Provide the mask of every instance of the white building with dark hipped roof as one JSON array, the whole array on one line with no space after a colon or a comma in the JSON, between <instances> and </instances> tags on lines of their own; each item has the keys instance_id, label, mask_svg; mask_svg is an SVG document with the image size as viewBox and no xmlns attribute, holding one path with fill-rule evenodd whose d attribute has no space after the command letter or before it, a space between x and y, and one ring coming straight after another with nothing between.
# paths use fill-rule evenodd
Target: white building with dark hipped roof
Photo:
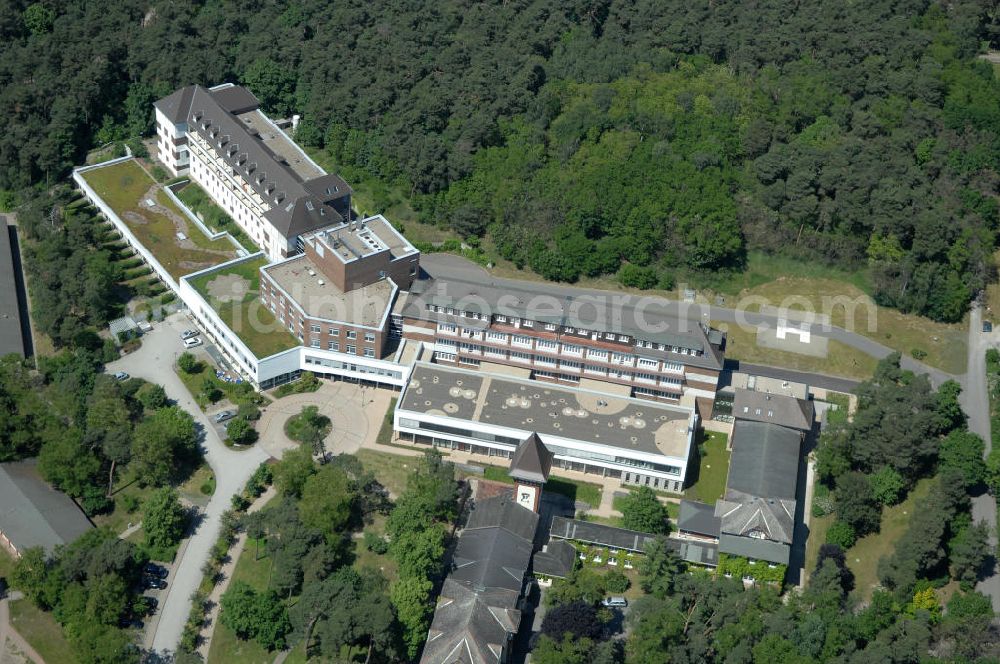
<instances>
[{"instance_id":1,"label":"white building with dark hipped roof","mask_svg":"<svg viewBox=\"0 0 1000 664\"><path fill-rule=\"evenodd\" d=\"M194 85L182 88L155 103L158 157L173 175L187 174L262 248L271 260L280 260L298 252L301 235L349 221L352 189L339 176L327 173L261 111L256 97L244 87L228 84L210 88Z\"/></svg>"}]
</instances>

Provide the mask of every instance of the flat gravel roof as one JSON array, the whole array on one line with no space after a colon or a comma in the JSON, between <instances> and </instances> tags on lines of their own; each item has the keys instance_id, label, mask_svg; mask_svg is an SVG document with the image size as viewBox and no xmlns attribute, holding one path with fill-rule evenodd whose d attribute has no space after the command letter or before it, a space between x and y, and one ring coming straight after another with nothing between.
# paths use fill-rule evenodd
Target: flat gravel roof
<instances>
[{"instance_id":1,"label":"flat gravel roof","mask_svg":"<svg viewBox=\"0 0 1000 664\"><path fill-rule=\"evenodd\" d=\"M647 453L685 459L688 453L690 409L651 401L635 399L527 379L521 379L423 363L417 363L402 398L400 409L476 422Z\"/></svg>"}]
</instances>

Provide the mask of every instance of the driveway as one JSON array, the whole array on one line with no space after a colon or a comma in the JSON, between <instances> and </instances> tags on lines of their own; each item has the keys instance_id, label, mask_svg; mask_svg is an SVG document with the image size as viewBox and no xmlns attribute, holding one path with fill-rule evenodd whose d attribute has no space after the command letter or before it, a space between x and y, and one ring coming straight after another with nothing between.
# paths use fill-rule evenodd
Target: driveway
<instances>
[{"instance_id":1,"label":"driveway","mask_svg":"<svg viewBox=\"0 0 1000 664\"><path fill-rule=\"evenodd\" d=\"M982 333L982 315L981 308L977 306L971 310L968 346L969 351L968 364L968 372L962 379L963 389L959 399L968 417L968 429L983 438L987 455L991 449L991 425L989 415L989 404L985 365L985 353L989 347L998 345L1000 332ZM991 526L991 545L995 551L997 545L996 526L996 499L989 492L972 498L972 515L974 522L985 521ZM1000 578L994 569L992 574L978 583L976 589L992 598L994 611L1000 611Z\"/></svg>"},{"instance_id":2,"label":"driveway","mask_svg":"<svg viewBox=\"0 0 1000 664\"><path fill-rule=\"evenodd\" d=\"M203 436L201 445L206 461L213 470L216 480L216 491L201 515L202 519L174 564L173 580L161 601L156 629L147 645L158 651L176 649L190 611L192 593L197 589L202 577L201 570L219 533L221 516L231 505L231 496L240 491L259 464L269 458L264 451L256 447L241 451L235 451L225 447L210 419L202 412L173 369L176 359L184 350L179 337L181 331L195 327L185 314L178 313L155 325L153 331L143 335L142 348L106 366L109 373L123 371L163 386L169 398L192 415Z\"/></svg>"}]
</instances>

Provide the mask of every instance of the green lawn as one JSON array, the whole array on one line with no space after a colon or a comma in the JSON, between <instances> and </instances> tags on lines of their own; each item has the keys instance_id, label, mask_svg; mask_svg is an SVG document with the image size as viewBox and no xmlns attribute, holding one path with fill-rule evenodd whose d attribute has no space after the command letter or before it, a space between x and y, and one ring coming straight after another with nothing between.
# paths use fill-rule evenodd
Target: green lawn
<instances>
[{"instance_id":1,"label":"green lawn","mask_svg":"<svg viewBox=\"0 0 1000 664\"><path fill-rule=\"evenodd\" d=\"M730 452L726 449L728 438L726 434L720 432L700 430L698 432L699 448L703 450L699 465L695 475L688 478L693 482L684 492L686 499L695 500L714 505L716 501L723 496L727 479L730 459Z\"/></svg>"},{"instance_id":2,"label":"green lawn","mask_svg":"<svg viewBox=\"0 0 1000 664\"><path fill-rule=\"evenodd\" d=\"M194 471L177 489L181 497L197 505L206 506L214 490L215 486L214 474L209 466L203 462ZM201 489L204 488L212 488L212 492L206 493Z\"/></svg>"},{"instance_id":3,"label":"green lawn","mask_svg":"<svg viewBox=\"0 0 1000 664\"><path fill-rule=\"evenodd\" d=\"M149 251L153 253L170 275L175 278L236 258L236 248L227 239L211 240L194 225L189 223L181 211L158 187L154 180L133 160L123 162L86 172L82 175L99 196L109 205ZM170 214L151 210L145 203L146 198L151 198ZM186 241L179 240L175 234L179 231L188 236Z\"/></svg>"},{"instance_id":4,"label":"green lawn","mask_svg":"<svg viewBox=\"0 0 1000 664\"><path fill-rule=\"evenodd\" d=\"M919 481L906 499L898 505L883 509L880 532L860 538L854 546L846 552L847 564L855 576L855 591L864 599L870 598L874 586L878 583L877 566L880 559L892 553L896 543L907 530L917 501L928 494L932 483L932 479L924 479Z\"/></svg>"},{"instance_id":5,"label":"green lawn","mask_svg":"<svg viewBox=\"0 0 1000 664\"><path fill-rule=\"evenodd\" d=\"M848 272L816 263L750 252L746 270L736 274L724 274L707 283L709 297L717 292L726 296L726 306L736 306L743 297L765 298L772 306L787 306L792 309L803 309L806 301L811 311L829 314L832 324L866 336L908 355L916 348L928 354L923 362L952 373L960 374L966 372L967 354L966 323L954 324L937 323L926 318L878 306L869 298L872 291L866 271ZM853 369L853 364L845 365L844 359L850 360L848 351L842 348L835 349L831 343L831 365ZM759 310L760 304L756 302L747 306L747 310ZM739 357L748 361L757 361L749 357Z\"/></svg>"},{"instance_id":6,"label":"green lawn","mask_svg":"<svg viewBox=\"0 0 1000 664\"><path fill-rule=\"evenodd\" d=\"M221 663L246 664L268 664L274 660L276 653L267 650L252 640L245 641L237 638L235 632L220 622L215 627L208 659L213 664ZM265 590L268 586L271 563L271 558L266 555L264 542L260 540L259 559L254 559L257 555L257 540L248 539L235 567L231 582L242 581L259 590Z\"/></svg>"},{"instance_id":7,"label":"green lawn","mask_svg":"<svg viewBox=\"0 0 1000 664\"><path fill-rule=\"evenodd\" d=\"M40 655L48 664L72 664L77 661L69 644L64 635L61 627L51 613L43 611L38 608L27 599L23 599L9 603L11 624L17 631Z\"/></svg>"},{"instance_id":8,"label":"green lawn","mask_svg":"<svg viewBox=\"0 0 1000 664\"><path fill-rule=\"evenodd\" d=\"M353 566L358 569L369 569L381 572L389 582L394 582L398 577L397 564L390 555L379 555L367 550L360 538L354 541L354 550L355 558Z\"/></svg>"},{"instance_id":9,"label":"green lawn","mask_svg":"<svg viewBox=\"0 0 1000 664\"><path fill-rule=\"evenodd\" d=\"M724 322L712 321L712 326L725 330L727 335L726 357L746 362L786 368L800 371L817 372L861 380L871 377L877 362L874 358L834 339L828 342L828 357L817 357L764 347L757 344L757 330L744 329L738 326Z\"/></svg>"},{"instance_id":10,"label":"green lawn","mask_svg":"<svg viewBox=\"0 0 1000 664\"><path fill-rule=\"evenodd\" d=\"M831 525L836 521L836 514L828 514L821 517L811 516L808 537L806 544L805 567L807 575L811 575L815 569L819 549L825 542L827 532ZM805 509L811 509L811 506L806 506Z\"/></svg>"},{"instance_id":11,"label":"green lawn","mask_svg":"<svg viewBox=\"0 0 1000 664\"><path fill-rule=\"evenodd\" d=\"M189 181L188 183L173 190L177 197L211 229L216 232L224 231L229 233L235 239L251 254L261 251L253 241L220 207L216 205L205 191L193 181Z\"/></svg>"},{"instance_id":12,"label":"green lawn","mask_svg":"<svg viewBox=\"0 0 1000 664\"><path fill-rule=\"evenodd\" d=\"M114 506L113 511L107 514L95 515L92 519L96 526L108 526L114 533L120 533L126 529L129 522L136 523L142 520L142 506L155 488L150 486L140 487L134 477L118 477L113 495ZM139 506L132 512L128 512L125 504L133 499Z\"/></svg>"},{"instance_id":13,"label":"green lawn","mask_svg":"<svg viewBox=\"0 0 1000 664\"><path fill-rule=\"evenodd\" d=\"M394 498L400 495L406 488L408 479L420 461L420 457L412 457L365 449L361 449L354 453L366 469L371 471L382 485L387 488Z\"/></svg>"},{"instance_id":14,"label":"green lawn","mask_svg":"<svg viewBox=\"0 0 1000 664\"><path fill-rule=\"evenodd\" d=\"M235 332L257 358L262 359L300 345L299 340L288 331L260 301L260 268L268 264L266 257L255 257L212 271L189 280L190 285L214 308L226 326ZM228 295L231 299L224 301L212 295L215 279L224 278L216 285L220 290L227 291L222 285L227 277L243 278L246 290L241 299L236 299L236 295Z\"/></svg>"},{"instance_id":15,"label":"green lawn","mask_svg":"<svg viewBox=\"0 0 1000 664\"><path fill-rule=\"evenodd\" d=\"M15 562L14 558L5 550L7 549L0 548L0 578L5 578L9 577L14 568Z\"/></svg>"},{"instance_id":16,"label":"green lawn","mask_svg":"<svg viewBox=\"0 0 1000 664\"><path fill-rule=\"evenodd\" d=\"M585 502L593 508L599 507L603 488L599 485L583 482L574 481L559 477L550 476L543 489L543 490L563 495L572 500ZM508 469L504 467L484 465L484 478L490 480L513 484L513 481L508 474Z\"/></svg>"}]
</instances>

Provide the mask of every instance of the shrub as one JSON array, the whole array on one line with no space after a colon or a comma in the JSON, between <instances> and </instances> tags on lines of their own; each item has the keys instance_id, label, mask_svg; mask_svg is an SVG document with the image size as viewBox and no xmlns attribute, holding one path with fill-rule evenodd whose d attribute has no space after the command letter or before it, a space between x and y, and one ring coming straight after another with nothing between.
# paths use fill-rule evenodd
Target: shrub
<instances>
[{"instance_id":1,"label":"shrub","mask_svg":"<svg viewBox=\"0 0 1000 664\"><path fill-rule=\"evenodd\" d=\"M249 445L255 443L258 437L258 433L247 420L239 419L232 419L227 429L227 439L234 444L241 445Z\"/></svg>"},{"instance_id":2,"label":"shrub","mask_svg":"<svg viewBox=\"0 0 1000 664\"><path fill-rule=\"evenodd\" d=\"M365 548L375 554L382 555L388 551L388 543L383 537L372 531L364 531L363 541Z\"/></svg>"},{"instance_id":3,"label":"shrub","mask_svg":"<svg viewBox=\"0 0 1000 664\"><path fill-rule=\"evenodd\" d=\"M834 544L846 550L853 546L856 541L856 535L854 529L847 523L838 520L828 530L826 536L826 544Z\"/></svg>"},{"instance_id":4,"label":"shrub","mask_svg":"<svg viewBox=\"0 0 1000 664\"><path fill-rule=\"evenodd\" d=\"M873 493L877 501L884 505L889 506L897 504L901 498L905 487L905 481L901 475L893 468L889 466L885 466L870 476L870 482Z\"/></svg>"},{"instance_id":5,"label":"shrub","mask_svg":"<svg viewBox=\"0 0 1000 664\"><path fill-rule=\"evenodd\" d=\"M605 577L605 586L607 591L613 593L623 593L629 589L631 583L628 577L623 573L617 570L611 570Z\"/></svg>"},{"instance_id":6,"label":"shrub","mask_svg":"<svg viewBox=\"0 0 1000 664\"><path fill-rule=\"evenodd\" d=\"M911 356L915 359L919 361L924 359L928 356L927 352L919 348L915 348L911 350Z\"/></svg>"},{"instance_id":7,"label":"shrub","mask_svg":"<svg viewBox=\"0 0 1000 664\"><path fill-rule=\"evenodd\" d=\"M168 174L166 170L161 166L157 164L153 166L151 170L151 174L156 181L161 183L168 179Z\"/></svg>"},{"instance_id":8,"label":"shrub","mask_svg":"<svg viewBox=\"0 0 1000 664\"><path fill-rule=\"evenodd\" d=\"M183 352L178 358L178 366L185 374L192 374L200 372L201 368L201 363L189 352Z\"/></svg>"},{"instance_id":9,"label":"shrub","mask_svg":"<svg viewBox=\"0 0 1000 664\"><path fill-rule=\"evenodd\" d=\"M132 494L123 494L121 498L121 503L126 512L131 514L138 510L140 503L138 497Z\"/></svg>"},{"instance_id":10,"label":"shrub","mask_svg":"<svg viewBox=\"0 0 1000 664\"><path fill-rule=\"evenodd\" d=\"M202 494L210 496L214 493L216 485L214 475L211 475L200 487L200 491Z\"/></svg>"},{"instance_id":11,"label":"shrub","mask_svg":"<svg viewBox=\"0 0 1000 664\"><path fill-rule=\"evenodd\" d=\"M651 267L642 267L630 263L626 263L619 269L618 276L618 280L623 286L641 289L650 289L656 286L657 282L657 275L655 269Z\"/></svg>"}]
</instances>

